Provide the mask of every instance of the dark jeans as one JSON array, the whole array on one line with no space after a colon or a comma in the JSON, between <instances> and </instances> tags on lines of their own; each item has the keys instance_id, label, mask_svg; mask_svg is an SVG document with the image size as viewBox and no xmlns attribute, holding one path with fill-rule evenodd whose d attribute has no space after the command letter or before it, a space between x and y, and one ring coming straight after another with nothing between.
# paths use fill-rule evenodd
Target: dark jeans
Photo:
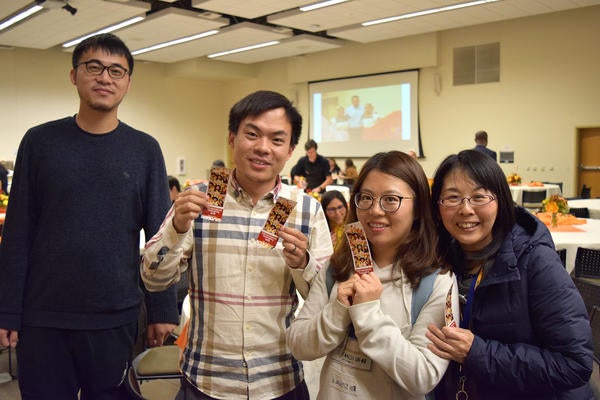
<instances>
[{"instance_id":1,"label":"dark jeans","mask_svg":"<svg viewBox=\"0 0 600 400\"><path fill-rule=\"evenodd\" d=\"M175 399L176 400L217 400L201 392L185 378L181 378L181 387ZM305 381L303 381L291 391L281 396L272 400L310 400L309 392Z\"/></svg>"},{"instance_id":2,"label":"dark jeans","mask_svg":"<svg viewBox=\"0 0 600 400\"><path fill-rule=\"evenodd\" d=\"M30 327L24 326L19 333L19 342L17 348L19 383L22 400L77 400L79 390L81 400L122 400L129 399L124 381L126 370L131 358L132 347L137 330L137 321L120 327L100 330L76 330Z\"/></svg>"}]
</instances>

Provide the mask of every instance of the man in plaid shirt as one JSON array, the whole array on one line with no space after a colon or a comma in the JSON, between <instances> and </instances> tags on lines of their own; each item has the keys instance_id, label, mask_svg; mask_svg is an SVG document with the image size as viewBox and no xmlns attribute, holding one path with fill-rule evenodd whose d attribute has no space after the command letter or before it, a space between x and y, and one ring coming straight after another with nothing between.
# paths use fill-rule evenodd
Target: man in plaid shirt
<instances>
[{"instance_id":1,"label":"man in plaid shirt","mask_svg":"<svg viewBox=\"0 0 600 400\"><path fill-rule=\"evenodd\" d=\"M174 203L158 233L146 245L142 267L142 279L150 291L161 290L179 280L181 272L190 267L191 316L188 339L181 365L184 376L177 400L205 399L308 399L308 391L303 378L302 365L292 357L285 340L285 329L291 322L298 303L296 290L306 297L311 282L333 251L325 216L319 202L296 188L282 184L279 175L299 141L303 119L287 98L275 92L261 91L249 95L234 105L230 112L228 141L232 151L235 168L230 175L221 222L205 220L199 217L208 202L205 185L182 192ZM279 234L280 239L274 248L265 247L257 239L270 211L279 197L295 201L296 205Z\"/></svg>"}]
</instances>

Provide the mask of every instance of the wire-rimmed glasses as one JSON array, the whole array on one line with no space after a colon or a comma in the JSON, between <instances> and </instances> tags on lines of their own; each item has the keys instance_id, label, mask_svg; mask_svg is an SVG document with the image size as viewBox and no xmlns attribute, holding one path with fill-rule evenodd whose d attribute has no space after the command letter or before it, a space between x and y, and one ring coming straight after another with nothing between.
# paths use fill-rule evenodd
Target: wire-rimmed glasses
<instances>
[{"instance_id":1,"label":"wire-rimmed glasses","mask_svg":"<svg viewBox=\"0 0 600 400\"><path fill-rule=\"evenodd\" d=\"M440 199L438 202L441 205L447 207L457 207L463 204L464 201L468 201L469 205L475 207L484 206L497 199L494 195L478 194L470 197L462 197L455 195L448 196Z\"/></svg>"}]
</instances>

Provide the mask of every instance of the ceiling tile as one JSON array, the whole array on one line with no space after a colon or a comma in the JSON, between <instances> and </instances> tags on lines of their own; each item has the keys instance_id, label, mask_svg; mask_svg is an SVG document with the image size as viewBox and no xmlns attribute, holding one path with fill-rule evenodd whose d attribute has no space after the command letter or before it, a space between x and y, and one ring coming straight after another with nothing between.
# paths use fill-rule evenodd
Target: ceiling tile
<instances>
[{"instance_id":1,"label":"ceiling tile","mask_svg":"<svg viewBox=\"0 0 600 400\"><path fill-rule=\"evenodd\" d=\"M280 58L289 57L337 48L342 46L345 42L338 40L334 40L307 34L303 34L282 40L280 44L263 48L242 52L232 54L215 58L215 60L236 62L249 64L259 62Z\"/></svg>"},{"instance_id":2,"label":"ceiling tile","mask_svg":"<svg viewBox=\"0 0 600 400\"><path fill-rule=\"evenodd\" d=\"M305 5L314 3L318 0L254 0L250 1L236 0L192 0L192 6L194 7L217 12L245 18L252 19L282 11L299 7Z\"/></svg>"},{"instance_id":3,"label":"ceiling tile","mask_svg":"<svg viewBox=\"0 0 600 400\"><path fill-rule=\"evenodd\" d=\"M60 8L47 8L35 14L31 18L0 33L0 44L10 46L41 49L46 49L63 43L67 41L139 15L144 15L150 8L150 4L139 1L124 1L73 0L68 3L77 9L77 13L73 15Z\"/></svg>"},{"instance_id":4,"label":"ceiling tile","mask_svg":"<svg viewBox=\"0 0 600 400\"><path fill-rule=\"evenodd\" d=\"M280 33L271 27L249 22L244 22L222 29L220 33L215 35L158 50L138 55L136 59L161 62L175 62L219 52L271 41L284 39L293 35L291 31Z\"/></svg>"},{"instance_id":5,"label":"ceiling tile","mask_svg":"<svg viewBox=\"0 0 600 400\"><path fill-rule=\"evenodd\" d=\"M229 19L217 16L216 18L205 18L199 12L174 8L167 8L150 15L143 21L120 30L116 33L128 46L133 51L148 47L152 45L169 41L220 28L229 24Z\"/></svg>"}]
</instances>

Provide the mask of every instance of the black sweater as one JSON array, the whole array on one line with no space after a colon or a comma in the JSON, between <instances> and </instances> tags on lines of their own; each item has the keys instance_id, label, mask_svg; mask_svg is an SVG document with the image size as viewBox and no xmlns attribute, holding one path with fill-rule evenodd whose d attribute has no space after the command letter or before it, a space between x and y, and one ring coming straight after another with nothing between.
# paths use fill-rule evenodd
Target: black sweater
<instances>
[{"instance_id":1,"label":"black sweater","mask_svg":"<svg viewBox=\"0 0 600 400\"><path fill-rule=\"evenodd\" d=\"M170 204L164 160L158 142L150 136L121 122L114 131L100 135L89 134L78 127L73 116L31 128L24 137L18 151L9 206L7 212L0 251L0 328L20 329L21 325L73 329L101 329L119 326L137 320L143 295L139 277L139 231L144 228L147 239L156 232ZM146 294L149 322L178 322L174 287L164 292Z\"/></svg>"}]
</instances>

